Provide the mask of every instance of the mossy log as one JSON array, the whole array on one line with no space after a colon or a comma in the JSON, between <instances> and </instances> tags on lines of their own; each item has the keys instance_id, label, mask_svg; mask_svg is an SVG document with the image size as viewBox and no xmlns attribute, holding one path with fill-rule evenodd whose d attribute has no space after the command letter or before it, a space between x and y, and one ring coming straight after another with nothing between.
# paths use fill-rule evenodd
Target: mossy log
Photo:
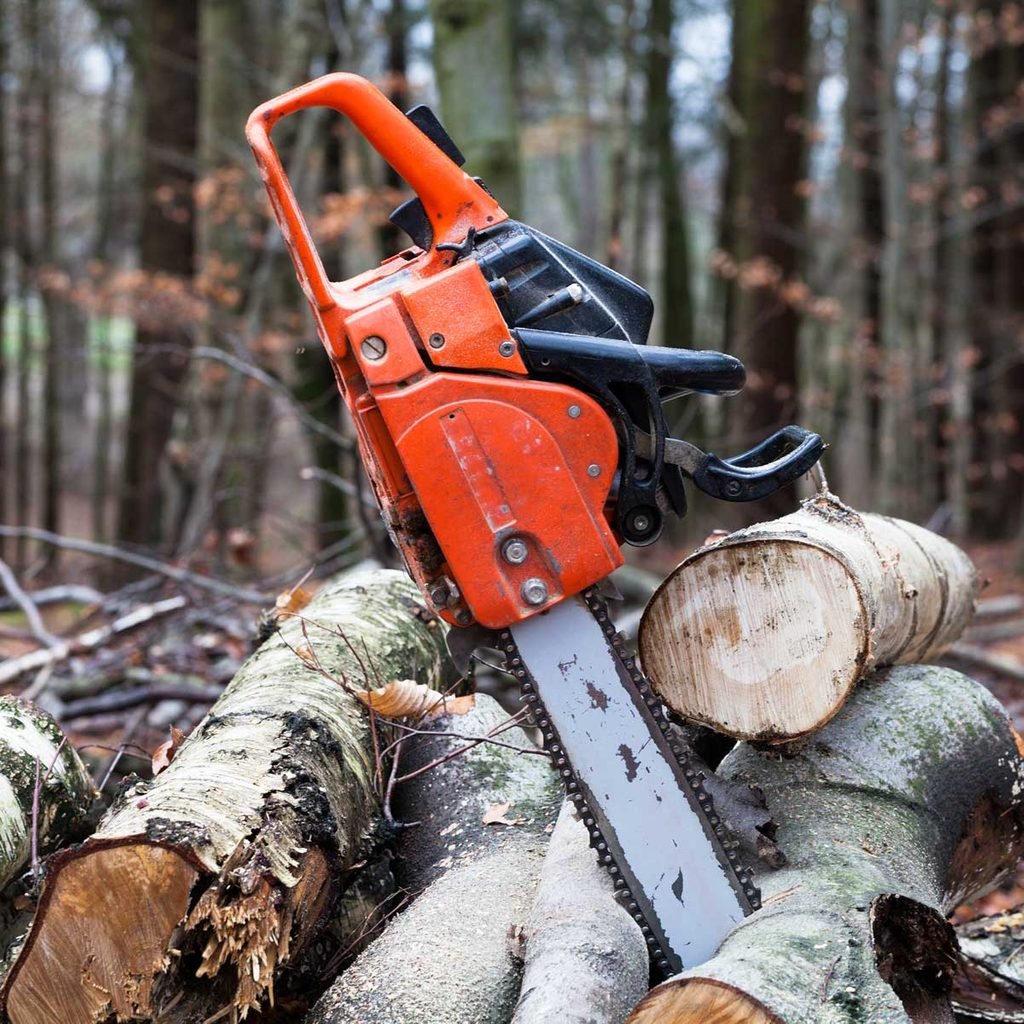
<instances>
[{"instance_id":1,"label":"mossy log","mask_svg":"<svg viewBox=\"0 0 1024 1024\"><path fill-rule=\"evenodd\" d=\"M524 730L515 726L495 737L502 745L482 743L409 779L396 793L395 808L400 820L417 823L403 830L394 867L401 886L417 897L354 962L306 1017L306 1024L508 1024L518 997L522 964L516 952L562 796L559 780ZM401 758L402 771L409 775L465 745L465 737L483 736L507 720L507 714L489 697L479 695L473 711L430 727L448 729L448 735L420 737Z\"/></svg>"},{"instance_id":2,"label":"mossy log","mask_svg":"<svg viewBox=\"0 0 1024 1024\"><path fill-rule=\"evenodd\" d=\"M1001 707L984 688L950 669L900 665L872 676L859 687L836 717L814 737L780 750L739 743L718 768L725 779L759 787L777 827L777 841L789 860L785 869L758 873L764 907L733 930L714 958L659 986L643 1000L630 1019L633 1024L747 1024L752 1021L775 1024L917 1024L952 1021L951 993L957 964L955 935L945 916L959 903L976 897L1013 869L1024 848L1023 765L1019 740Z\"/></svg>"},{"instance_id":3,"label":"mossy log","mask_svg":"<svg viewBox=\"0 0 1024 1024\"><path fill-rule=\"evenodd\" d=\"M66 739L53 718L35 705L12 696L0 697L0 888L5 887L28 862L32 853L33 808L35 803L36 852L44 853L67 840L83 827L95 792L92 780L74 748Z\"/></svg>"},{"instance_id":4,"label":"mossy log","mask_svg":"<svg viewBox=\"0 0 1024 1024\"><path fill-rule=\"evenodd\" d=\"M954 642L968 624L975 605L978 577L968 557L948 541L909 522L856 512L826 493L806 502L795 514L728 535L692 554L666 579L646 608L639 631L639 650L644 669L662 700L679 715L736 738L781 742L817 730L836 713L858 680L875 667L934 660Z\"/></svg>"},{"instance_id":5,"label":"mossy log","mask_svg":"<svg viewBox=\"0 0 1024 1024\"><path fill-rule=\"evenodd\" d=\"M283 619L280 630L245 663L215 706L154 781L127 786L92 838L52 859L33 928L3 990L11 1024L94 1024L99 1020L159 1019L163 1024L206 1019L244 1019L249 1010L270 1003L288 965L300 958L342 884L346 869L363 856L367 829L379 808L380 781L376 751L389 735L379 719L374 723L349 688L369 688L399 677L436 685L451 681L443 628L423 606L418 591L403 573L378 571L353 575L330 584L298 617Z\"/></svg>"}]
</instances>

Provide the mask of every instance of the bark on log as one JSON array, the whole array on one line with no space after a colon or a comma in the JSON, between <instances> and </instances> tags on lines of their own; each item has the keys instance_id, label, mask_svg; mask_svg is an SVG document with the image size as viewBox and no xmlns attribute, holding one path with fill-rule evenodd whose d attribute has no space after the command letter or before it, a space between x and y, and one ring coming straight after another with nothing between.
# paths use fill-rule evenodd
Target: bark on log
<instances>
[{"instance_id":1,"label":"bark on log","mask_svg":"<svg viewBox=\"0 0 1024 1024\"><path fill-rule=\"evenodd\" d=\"M32 931L3 991L11 1024L93 1024L96 1020L158 1019L164 1022L245 1017L248 1011L272 1000L281 969L299 955L329 907L346 868L362 856L366 829L379 805L374 739L385 743L388 733L337 680L359 689L401 677L437 685L449 680L443 629L423 607L418 592L404 574L383 571L347 577L325 589L297 618L293 617L246 662L214 708L179 750L170 765L151 782L132 785L121 795L93 838L53 859Z\"/></svg>"},{"instance_id":2,"label":"bark on log","mask_svg":"<svg viewBox=\"0 0 1024 1024\"><path fill-rule=\"evenodd\" d=\"M561 799L560 785L546 757L523 754L508 747L482 744L410 780L396 797L396 807L404 820L420 822L404 832L394 870L406 891L423 893L395 919L328 991L305 1020L311 1024L508 1024L519 992L521 962L513 955L536 887L551 826ZM508 717L492 699L480 695L472 713L447 720L446 728L463 736L482 736ZM407 774L433 762L466 742L454 736L436 736L419 741L401 760ZM499 739L513 747L534 747L526 733L517 727L501 733ZM514 824L484 823L496 816Z\"/></svg>"},{"instance_id":3,"label":"bark on log","mask_svg":"<svg viewBox=\"0 0 1024 1024\"><path fill-rule=\"evenodd\" d=\"M1024 773L1020 742L1002 709L984 688L947 668L900 665L875 675L861 686L831 723L811 739L784 751L739 744L718 769L725 778L758 786L765 795L789 863L783 870L758 874L764 906L731 932L715 957L654 989L631 1016L631 1024L700 1024L760 1021L776 1024L920 1024L953 1021L950 996L956 963L956 938L944 915L961 902L975 897L1013 869L1024 845L1024 816L1020 802Z\"/></svg>"},{"instance_id":4,"label":"bark on log","mask_svg":"<svg viewBox=\"0 0 1024 1024\"><path fill-rule=\"evenodd\" d=\"M877 666L934 660L956 640L972 616L978 577L966 555L949 542L911 523L851 510L829 494L817 496L792 515L740 531L695 552L672 573L651 600L640 626L639 650L646 674L665 703L680 715L734 737L774 742L801 736L821 727L836 713L860 677Z\"/></svg>"},{"instance_id":5,"label":"bark on log","mask_svg":"<svg viewBox=\"0 0 1024 1024\"><path fill-rule=\"evenodd\" d=\"M83 827L95 790L88 772L54 720L38 707L11 696L0 697L0 888L5 887L28 862L32 853L34 827L36 851L43 854L71 837Z\"/></svg>"},{"instance_id":6,"label":"bark on log","mask_svg":"<svg viewBox=\"0 0 1024 1024\"><path fill-rule=\"evenodd\" d=\"M610 877L593 856L588 833L567 802L562 808L542 869L540 882L525 935L525 964L520 996L511 1024L621 1024L648 987L650 969L648 948L639 926L615 899Z\"/></svg>"}]
</instances>

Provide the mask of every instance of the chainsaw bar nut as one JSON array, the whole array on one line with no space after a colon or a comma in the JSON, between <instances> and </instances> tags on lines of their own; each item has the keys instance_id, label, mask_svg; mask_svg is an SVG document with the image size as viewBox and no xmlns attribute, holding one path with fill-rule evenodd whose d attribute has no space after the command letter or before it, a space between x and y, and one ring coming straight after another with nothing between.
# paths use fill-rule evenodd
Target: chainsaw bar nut
<instances>
[{"instance_id":1,"label":"chainsaw bar nut","mask_svg":"<svg viewBox=\"0 0 1024 1024\"><path fill-rule=\"evenodd\" d=\"M538 606L545 603L548 599L549 593L546 583L542 580L535 577L531 577L522 584L521 591L521 595L524 601L529 605L534 606Z\"/></svg>"},{"instance_id":2,"label":"chainsaw bar nut","mask_svg":"<svg viewBox=\"0 0 1024 1024\"><path fill-rule=\"evenodd\" d=\"M506 541L502 547L502 556L506 562L512 565L519 565L526 561L528 554L528 548L524 540L519 537L512 537Z\"/></svg>"}]
</instances>

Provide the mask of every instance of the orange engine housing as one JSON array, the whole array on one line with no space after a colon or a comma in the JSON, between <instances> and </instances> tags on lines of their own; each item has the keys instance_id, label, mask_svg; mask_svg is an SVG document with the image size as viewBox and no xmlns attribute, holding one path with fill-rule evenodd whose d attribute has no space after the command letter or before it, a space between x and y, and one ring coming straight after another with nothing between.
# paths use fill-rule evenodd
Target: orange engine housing
<instances>
[{"instance_id":1,"label":"orange engine housing","mask_svg":"<svg viewBox=\"0 0 1024 1024\"><path fill-rule=\"evenodd\" d=\"M410 572L443 617L453 624L503 628L595 583L622 563L620 548L605 511L618 462L618 443L612 421L597 403L575 388L530 379L478 264L437 248L439 242L459 243L471 228L481 230L508 217L495 200L423 135L374 87L355 75L329 75L260 106L250 118L247 133L284 235L355 425L360 451L385 520ZM418 193L434 228L434 244L428 251L413 248L348 281L329 282L269 135L278 118L309 106L327 106L346 114Z\"/></svg>"}]
</instances>

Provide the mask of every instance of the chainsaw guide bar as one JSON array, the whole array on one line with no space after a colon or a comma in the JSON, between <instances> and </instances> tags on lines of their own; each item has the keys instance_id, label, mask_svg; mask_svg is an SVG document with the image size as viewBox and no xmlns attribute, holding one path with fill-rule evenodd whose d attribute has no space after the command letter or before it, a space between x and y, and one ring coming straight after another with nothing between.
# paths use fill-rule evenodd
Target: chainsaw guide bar
<instances>
[{"instance_id":1,"label":"chainsaw guide bar","mask_svg":"<svg viewBox=\"0 0 1024 1024\"><path fill-rule=\"evenodd\" d=\"M760 895L748 870L740 864L737 847L703 786L704 769L678 734L633 658L628 654L597 590L592 588L554 610L551 618L574 606L581 614L578 622L553 625L561 640L562 676L578 665L583 652L572 645L575 639L582 645L588 638L579 636L583 616L589 615L605 649L590 652L594 658L613 658L616 678L603 677L599 690L593 681L587 681L588 699L598 721L607 707L615 718L614 739L624 740L623 705L644 732L644 745L634 752L623 743L609 749L586 723L569 740L578 762L574 765L566 751L566 730L577 718L570 709L554 715L552 709L571 684L566 677L540 689L526 658L522 633L538 625L537 618L517 625L518 642L511 629L500 632L500 646L508 669L521 684L522 699L531 709L546 750L590 836L590 844L613 879L617 897L641 927L657 970L667 976L711 957L728 931L760 906ZM602 791L595 799L594 786L608 781L610 771L619 773L620 802L633 803L634 814L659 836L653 843L636 828L628 835L616 833L606 814L612 794ZM658 794L645 777L636 789L630 785L644 765L652 766L661 773L662 793ZM688 840L678 863L665 865L664 847L675 838ZM675 806L684 828L673 838L669 806L673 786L683 804ZM578 759L590 742L594 772L587 773ZM657 820L648 819L643 799L657 803ZM639 852L648 845L653 848L656 864ZM698 847L702 840L714 855ZM660 876L653 884L649 870ZM647 865L648 877L638 877Z\"/></svg>"}]
</instances>

